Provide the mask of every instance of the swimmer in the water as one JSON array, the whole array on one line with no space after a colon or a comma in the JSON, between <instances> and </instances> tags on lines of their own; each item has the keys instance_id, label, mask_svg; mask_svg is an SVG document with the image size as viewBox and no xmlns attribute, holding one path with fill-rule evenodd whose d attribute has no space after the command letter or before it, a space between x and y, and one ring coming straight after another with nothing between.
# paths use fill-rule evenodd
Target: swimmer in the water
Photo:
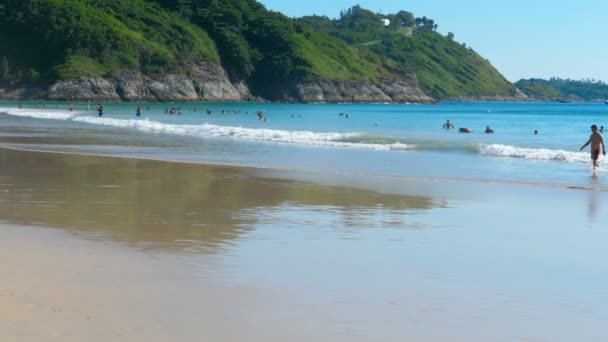
<instances>
[{"instance_id":1,"label":"swimmer in the water","mask_svg":"<svg viewBox=\"0 0 608 342\"><path fill-rule=\"evenodd\" d=\"M486 126L485 134L486 132L486 134L490 134L494 133L494 130L491 129L490 126Z\"/></svg>"},{"instance_id":2,"label":"swimmer in the water","mask_svg":"<svg viewBox=\"0 0 608 342\"><path fill-rule=\"evenodd\" d=\"M451 120L447 120L445 124L442 127L445 129L449 130L455 128L455 126L449 121Z\"/></svg>"}]
</instances>

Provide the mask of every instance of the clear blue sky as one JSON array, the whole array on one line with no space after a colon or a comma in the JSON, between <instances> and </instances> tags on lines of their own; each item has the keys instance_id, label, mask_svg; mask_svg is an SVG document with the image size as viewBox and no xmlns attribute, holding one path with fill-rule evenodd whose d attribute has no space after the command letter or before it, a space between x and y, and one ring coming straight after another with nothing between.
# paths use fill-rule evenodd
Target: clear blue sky
<instances>
[{"instance_id":1,"label":"clear blue sky","mask_svg":"<svg viewBox=\"0 0 608 342\"><path fill-rule=\"evenodd\" d=\"M268 9L279 11L291 17L315 14L337 17L340 11L356 4L376 12L389 13L405 10L412 12L418 17L426 16L435 20L441 33L454 32L457 40L465 43L490 61L512 82L523 78L538 77L545 78L556 76L575 79L590 78L608 81L608 0L398 0L306 0L302 1L284 0L260 0Z\"/></svg>"}]
</instances>

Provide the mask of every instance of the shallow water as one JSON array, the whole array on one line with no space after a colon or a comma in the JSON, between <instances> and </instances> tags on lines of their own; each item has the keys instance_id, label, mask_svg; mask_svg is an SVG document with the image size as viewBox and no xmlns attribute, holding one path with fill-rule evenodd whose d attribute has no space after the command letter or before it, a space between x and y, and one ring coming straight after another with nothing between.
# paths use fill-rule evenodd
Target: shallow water
<instances>
[{"instance_id":1,"label":"shallow water","mask_svg":"<svg viewBox=\"0 0 608 342\"><path fill-rule=\"evenodd\" d=\"M608 181L601 173L608 170L606 161L602 158L600 176L592 185L589 181L591 173L589 153L577 151L588 137L590 124L603 125L608 111L606 104L571 104L451 103L431 105L321 105L236 103L232 104L143 104L142 118L135 118L135 104L105 104L105 117L99 119L94 111L86 112L86 104L77 104L74 112L68 111L66 103L48 103L45 110L40 102L26 102L26 109L18 110L16 102L3 102L0 106L0 118L0 145L12 147L58 151L79 152L222 164L241 165L325 172L372 174L390 176L424 176L542 183L585 186L608 187ZM470 135L440 129L447 118L460 127L469 127L476 131ZM168 107L182 108L182 115L165 115L164 110ZM260 121L255 113L262 110L269 122ZM487 124L497 132L491 135L482 133Z\"/></svg>"}]
</instances>

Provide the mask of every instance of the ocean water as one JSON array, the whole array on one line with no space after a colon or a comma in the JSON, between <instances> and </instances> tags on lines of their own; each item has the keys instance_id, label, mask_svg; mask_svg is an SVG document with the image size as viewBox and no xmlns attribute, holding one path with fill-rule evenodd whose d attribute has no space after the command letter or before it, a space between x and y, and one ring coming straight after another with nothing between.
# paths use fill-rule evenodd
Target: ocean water
<instances>
[{"instance_id":1,"label":"ocean water","mask_svg":"<svg viewBox=\"0 0 608 342\"><path fill-rule=\"evenodd\" d=\"M608 127L608 106L604 104L505 103L444 103L435 105L353 104L184 103L156 104L142 103L142 117L135 117L136 103L105 104L105 115L100 119L94 109L88 112L85 103L74 103L74 111L68 111L68 103L48 102L44 109L41 102L25 102L25 109L18 109L18 102L0 102L0 146L38 150L91 153L207 163L251 166L284 170L286 174L295 170L334 174L352 174L373 177L419 177L481 181L517 182L608 189L608 162L602 157L600 171L592 172L589 149L579 153L579 148L589 137L591 124ZM165 115L165 108L182 108L181 115ZM456 130L443 130L442 126L448 118L455 124ZM459 127L467 127L475 131L469 134L458 133ZM268 121L258 120L257 111L263 111ZM483 134L487 124L495 130L494 134Z\"/></svg>"}]
</instances>

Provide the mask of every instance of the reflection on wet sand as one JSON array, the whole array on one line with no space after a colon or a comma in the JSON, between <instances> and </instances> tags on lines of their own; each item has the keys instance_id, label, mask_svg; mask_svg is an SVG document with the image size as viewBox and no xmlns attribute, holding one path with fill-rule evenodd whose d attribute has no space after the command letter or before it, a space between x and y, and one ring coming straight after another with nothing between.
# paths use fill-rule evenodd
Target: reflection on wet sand
<instances>
[{"instance_id":1,"label":"reflection on wet sand","mask_svg":"<svg viewBox=\"0 0 608 342\"><path fill-rule=\"evenodd\" d=\"M18 151L0 149L0 220L19 225L41 225L66 229L75 232L87 233L88 237L105 236L145 248L174 249L184 251L217 251L253 227L271 208L300 207L313 207L322 210L333 210L346 227L356 225L357 217L378 210L400 212L396 226L407 227L407 213L412 210L429 209L434 205L430 198L389 195L342 187L330 187L301 182L272 179L256 176L249 169L141 160ZM315 217L307 217L313 223Z\"/></svg>"}]
</instances>

